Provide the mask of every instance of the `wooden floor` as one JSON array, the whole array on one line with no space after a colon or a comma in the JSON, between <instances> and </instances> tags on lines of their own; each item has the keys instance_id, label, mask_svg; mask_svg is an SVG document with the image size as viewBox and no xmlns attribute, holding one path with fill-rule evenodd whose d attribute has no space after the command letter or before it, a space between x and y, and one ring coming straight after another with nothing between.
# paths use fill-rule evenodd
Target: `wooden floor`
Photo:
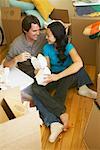
<instances>
[{"instance_id":1,"label":"wooden floor","mask_svg":"<svg viewBox=\"0 0 100 150\"><path fill-rule=\"evenodd\" d=\"M73 124L73 128L70 128L67 132L63 132L58 138L56 142L52 144L48 142L48 138L50 133L49 129L44 126L44 124L41 128L41 130L42 138L41 136L42 144L42 150L87 150L86 146L83 139L84 131L84 130L86 126L87 120L89 116L89 114L91 110L93 101L91 99L84 97L78 95L76 89L71 89L69 92L67 97L66 98L66 104L67 110L69 114L70 120L70 124ZM90 76L93 82L95 82L95 66L86 66L86 69ZM0 63L4 58L8 50L8 48L0 47ZM96 87L91 87L94 88Z\"/></svg>"},{"instance_id":2,"label":"wooden floor","mask_svg":"<svg viewBox=\"0 0 100 150\"><path fill-rule=\"evenodd\" d=\"M49 129L44 126L43 125L41 129L42 137L42 150L87 150L83 137L84 135L84 130L86 126L87 120L89 116L89 114L91 110L93 102L93 100L88 98L84 97L78 95L76 89L71 89L69 92L67 97L66 98L66 105L68 112L70 116L70 124L73 124L73 128L71 128L66 132L62 133L58 138L56 142L52 144L53 143L48 142L48 138L50 133ZM86 66L86 69L90 76L93 82L95 82L95 66ZM91 87L94 88L95 90L95 87Z\"/></svg>"}]
</instances>

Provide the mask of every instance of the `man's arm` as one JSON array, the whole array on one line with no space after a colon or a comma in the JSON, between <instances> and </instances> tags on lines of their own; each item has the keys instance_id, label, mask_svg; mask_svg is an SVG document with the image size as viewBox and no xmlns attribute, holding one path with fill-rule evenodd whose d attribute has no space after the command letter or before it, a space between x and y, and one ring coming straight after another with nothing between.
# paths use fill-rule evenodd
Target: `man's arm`
<instances>
[{"instance_id":1,"label":"man's arm","mask_svg":"<svg viewBox=\"0 0 100 150\"><path fill-rule=\"evenodd\" d=\"M4 67L8 67L11 68L15 66L16 66L17 62L16 57L14 58L9 61L6 59L5 58L4 64L3 62Z\"/></svg>"},{"instance_id":2,"label":"man's arm","mask_svg":"<svg viewBox=\"0 0 100 150\"><path fill-rule=\"evenodd\" d=\"M30 53L26 52L21 53L20 55L16 56L10 60L5 59L4 63L4 67L7 67L11 68L15 66L17 66L15 65L19 62L27 61L25 60L30 59L31 56Z\"/></svg>"}]
</instances>

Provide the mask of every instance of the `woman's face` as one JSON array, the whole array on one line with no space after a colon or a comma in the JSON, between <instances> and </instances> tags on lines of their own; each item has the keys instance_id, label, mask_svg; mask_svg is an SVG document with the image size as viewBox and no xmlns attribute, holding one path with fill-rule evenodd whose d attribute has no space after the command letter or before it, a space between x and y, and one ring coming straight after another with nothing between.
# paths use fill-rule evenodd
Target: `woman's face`
<instances>
[{"instance_id":1,"label":"woman's face","mask_svg":"<svg viewBox=\"0 0 100 150\"><path fill-rule=\"evenodd\" d=\"M54 44L56 40L54 36L49 28L47 28L46 33L46 38L49 44Z\"/></svg>"}]
</instances>

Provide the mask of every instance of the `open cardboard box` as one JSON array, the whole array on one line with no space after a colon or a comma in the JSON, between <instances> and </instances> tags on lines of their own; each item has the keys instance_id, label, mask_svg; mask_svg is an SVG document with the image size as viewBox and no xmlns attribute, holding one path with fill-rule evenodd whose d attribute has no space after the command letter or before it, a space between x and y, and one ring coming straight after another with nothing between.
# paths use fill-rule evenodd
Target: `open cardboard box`
<instances>
[{"instance_id":1,"label":"open cardboard box","mask_svg":"<svg viewBox=\"0 0 100 150\"><path fill-rule=\"evenodd\" d=\"M31 112L26 112L26 110L23 105L22 107L20 92L19 88L12 88L4 91L0 91L0 150L36 150L34 149L40 150L41 148L41 140L40 129L39 118L39 114L37 111Z\"/></svg>"}]
</instances>

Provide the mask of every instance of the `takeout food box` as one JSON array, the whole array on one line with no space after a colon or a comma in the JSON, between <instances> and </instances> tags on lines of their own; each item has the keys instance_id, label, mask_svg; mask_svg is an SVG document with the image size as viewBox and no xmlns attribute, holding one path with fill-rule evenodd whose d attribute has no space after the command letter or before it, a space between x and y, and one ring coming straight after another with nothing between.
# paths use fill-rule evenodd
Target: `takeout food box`
<instances>
[{"instance_id":1,"label":"takeout food box","mask_svg":"<svg viewBox=\"0 0 100 150\"><path fill-rule=\"evenodd\" d=\"M0 150L34 150L36 149L40 150L41 148L41 141L40 128L39 119L39 115L38 111L28 112L21 102L21 99L20 92L19 88L12 88L4 91L0 91Z\"/></svg>"}]
</instances>

